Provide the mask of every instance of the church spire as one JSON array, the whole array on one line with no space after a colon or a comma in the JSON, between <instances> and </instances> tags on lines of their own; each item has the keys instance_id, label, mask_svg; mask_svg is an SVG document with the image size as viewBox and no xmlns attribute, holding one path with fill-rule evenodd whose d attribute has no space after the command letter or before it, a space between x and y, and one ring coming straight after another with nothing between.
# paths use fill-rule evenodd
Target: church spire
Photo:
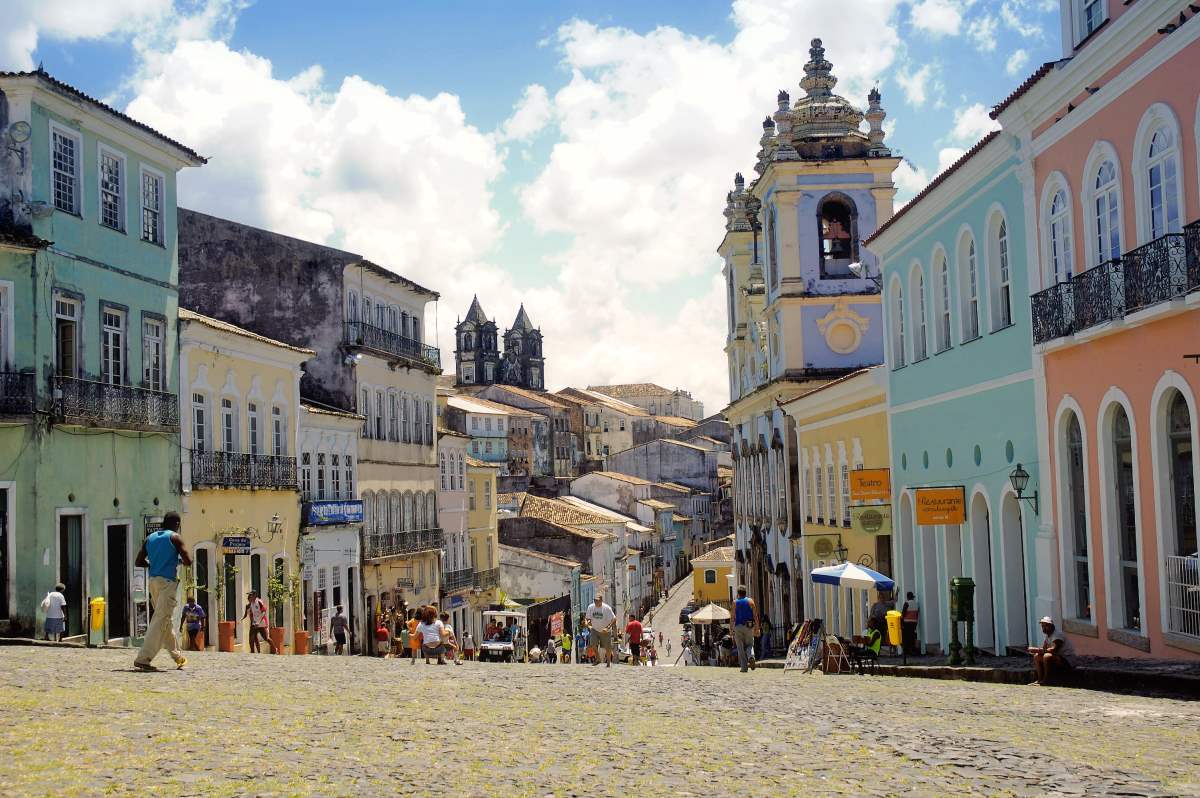
<instances>
[{"instance_id":1,"label":"church spire","mask_svg":"<svg viewBox=\"0 0 1200 798\"><path fill-rule=\"evenodd\" d=\"M464 321L472 322L478 324L483 324L487 322L486 316L482 310L477 295L475 295L467 315Z\"/></svg>"},{"instance_id":2,"label":"church spire","mask_svg":"<svg viewBox=\"0 0 1200 798\"><path fill-rule=\"evenodd\" d=\"M511 328L525 334L535 329L530 320L526 312L522 303L516 318Z\"/></svg>"}]
</instances>

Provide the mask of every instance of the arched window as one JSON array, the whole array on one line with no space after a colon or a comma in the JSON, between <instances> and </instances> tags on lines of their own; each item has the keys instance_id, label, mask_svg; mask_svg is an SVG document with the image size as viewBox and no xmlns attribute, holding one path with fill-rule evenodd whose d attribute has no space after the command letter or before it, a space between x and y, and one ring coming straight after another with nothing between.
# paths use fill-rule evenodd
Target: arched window
<instances>
[{"instance_id":1,"label":"arched window","mask_svg":"<svg viewBox=\"0 0 1200 798\"><path fill-rule=\"evenodd\" d=\"M1106 160L1098 167L1093 185L1094 239L1093 259L1095 265L1119 258L1121 254L1119 212L1120 195L1116 168L1111 160Z\"/></svg>"},{"instance_id":2,"label":"arched window","mask_svg":"<svg viewBox=\"0 0 1200 798\"><path fill-rule=\"evenodd\" d=\"M1084 478L1085 463L1082 431L1077 415L1070 411L1066 424L1065 435L1067 516L1071 527L1071 558L1074 584L1075 616L1081 619L1091 619L1091 603L1086 494Z\"/></svg>"},{"instance_id":3,"label":"arched window","mask_svg":"<svg viewBox=\"0 0 1200 798\"><path fill-rule=\"evenodd\" d=\"M962 330L963 341L970 341L979 337L979 287L978 260L974 238L968 233L959 244L959 265Z\"/></svg>"},{"instance_id":4,"label":"arched window","mask_svg":"<svg viewBox=\"0 0 1200 798\"><path fill-rule=\"evenodd\" d=\"M899 280L893 280L892 293L890 304L891 316L892 352L893 368L900 368L906 365L904 310L903 292Z\"/></svg>"},{"instance_id":5,"label":"arched window","mask_svg":"<svg viewBox=\"0 0 1200 798\"><path fill-rule=\"evenodd\" d=\"M948 350L952 344L951 333L951 294L948 265L944 255L939 252L934 261L934 305L937 318L935 328L937 352Z\"/></svg>"},{"instance_id":6,"label":"arched window","mask_svg":"<svg viewBox=\"0 0 1200 798\"><path fill-rule=\"evenodd\" d=\"M705 584L715 584L717 575L715 569L706 569L704 572L704 580Z\"/></svg>"},{"instance_id":7,"label":"arched window","mask_svg":"<svg viewBox=\"0 0 1200 798\"><path fill-rule=\"evenodd\" d=\"M913 316L912 323L913 349L913 362L927 358L927 312L923 276L919 266L916 266L910 279L910 302Z\"/></svg>"},{"instance_id":8,"label":"arched window","mask_svg":"<svg viewBox=\"0 0 1200 798\"><path fill-rule=\"evenodd\" d=\"M772 287L779 287L779 269L777 257L777 232L776 211L773 205L768 211L767 220L768 257L767 267L769 280Z\"/></svg>"},{"instance_id":9,"label":"arched window","mask_svg":"<svg viewBox=\"0 0 1200 798\"><path fill-rule=\"evenodd\" d=\"M1180 209L1178 183L1178 150L1173 132L1165 126L1155 131L1151 139L1147 155L1146 176L1148 189L1147 206L1149 221L1149 238L1153 240L1169 233L1181 232Z\"/></svg>"},{"instance_id":10,"label":"arched window","mask_svg":"<svg viewBox=\"0 0 1200 798\"><path fill-rule=\"evenodd\" d=\"M852 199L844 194L836 193L825 196L820 203L817 210L818 232L821 240L820 259L820 275L822 279L851 279L855 277L848 267L859 259L857 227L857 209Z\"/></svg>"},{"instance_id":11,"label":"arched window","mask_svg":"<svg viewBox=\"0 0 1200 798\"><path fill-rule=\"evenodd\" d=\"M349 322L357 322L359 319L359 311L358 296L357 292L351 291L348 294L348 308L347 312Z\"/></svg>"},{"instance_id":12,"label":"arched window","mask_svg":"<svg viewBox=\"0 0 1200 798\"><path fill-rule=\"evenodd\" d=\"M1118 560L1118 589L1121 600L1122 615L1116 619L1126 629L1139 630L1141 625L1139 582L1138 535L1135 505L1134 471L1135 465L1130 424L1128 416L1123 406L1117 405L1114 409L1111 418L1111 436L1113 471L1113 480Z\"/></svg>"},{"instance_id":13,"label":"arched window","mask_svg":"<svg viewBox=\"0 0 1200 798\"><path fill-rule=\"evenodd\" d=\"M1012 324L1012 309L1010 253L1006 219L1001 217L993 218L993 225L989 235L989 277L991 281L991 315L993 331L1005 328Z\"/></svg>"},{"instance_id":14,"label":"arched window","mask_svg":"<svg viewBox=\"0 0 1200 798\"><path fill-rule=\"evenodd\" d=\"M1192 439L1192 424L1188 404L1182 393L1176 391L1168 408L1167 421L1168 450L1169 454L1173 516L1175 529L1174 554L1187 557L1197 552L1197 527L1196 523Z\"/></svg>"},{"instance_id":15,"label":"arched window","mask_svg":"<svg viewBox=\"0 0 1200 798\"><path fill-rule=\"evenodd\" d=\"M1070 280L1073 270L1070 224L1070 209L1066 192L1060 188L1055 192L1050 203L1047 226L1048 234L1048 257L1050 268L1050 276L1055 284Z\"/></svg>"}]
</instances>

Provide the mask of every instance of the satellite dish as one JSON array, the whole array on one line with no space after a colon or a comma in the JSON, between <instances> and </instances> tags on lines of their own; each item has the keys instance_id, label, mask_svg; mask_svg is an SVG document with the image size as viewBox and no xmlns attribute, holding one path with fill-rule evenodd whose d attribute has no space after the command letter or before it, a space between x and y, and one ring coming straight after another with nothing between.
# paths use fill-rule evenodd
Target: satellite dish
<instances>
[{"instance_id":1,"label":"satellite dish","mask_svg":"<svg viewBox=\"0 0 1200 798\"><path fill-rule=\"evenodd\" d=\"M28 141L31 136L32 129L29 123L23 120L10 124L8 131L8 136L11 141L18 144Z\"/></svg>"}]
</instances>

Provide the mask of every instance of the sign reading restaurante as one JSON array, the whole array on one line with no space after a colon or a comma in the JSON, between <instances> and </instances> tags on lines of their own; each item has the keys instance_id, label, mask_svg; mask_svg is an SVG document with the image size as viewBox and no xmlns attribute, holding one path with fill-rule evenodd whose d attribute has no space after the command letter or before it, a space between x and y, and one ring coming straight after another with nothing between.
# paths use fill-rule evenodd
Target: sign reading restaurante
<instances>
[{"instance_id":1,"label":"sign reading restaurante","mask_svg":"<svg viewBox=\"0 0 1200 798\"><path fill-rule=\"evenodd\" d=\"M851 506L850 511L851 529L861 534L873 535L891 535L893 531L892 510L891 505L866 505L862 506Z\"/></svg>"},{"instance_id":2,"label":"sign reading restaurante","mask_svg":"<svg viewBox=\"0 0 1200 798\"><path fill-rule=\"evenodd\" d=\"M962 485L951 487L919 488L915 491L916 505L916 524L922 526L926 525L959 524L965 523L965 489Z\"/></svg>"}]
</instances>

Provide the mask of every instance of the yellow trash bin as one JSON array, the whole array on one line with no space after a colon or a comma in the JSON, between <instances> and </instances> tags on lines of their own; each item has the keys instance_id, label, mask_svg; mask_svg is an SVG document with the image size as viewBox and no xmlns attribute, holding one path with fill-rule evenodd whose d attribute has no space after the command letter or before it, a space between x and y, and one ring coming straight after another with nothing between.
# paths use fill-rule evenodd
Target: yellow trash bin
<instances>
[{"instance_id":1,"label":"yellow trash bin","mask_svg":"<svg viewBox=\"0 0 1200 798\"><path fill-rule=\"evenodd\" d=\"M90 600L89 604L90 610L90 627L92 631L98 632L102 632L104 627L105 607L105 599L102 597L97 597Z\"/></svg>"},{"instance_id":2,"label":"yellow trash bin","mask_svg":"<svg viewBox=\"0 0 1200 798\"><path fill-rule=\"evenodd\" d=\"M900 646L902 642L901 619L901 613L896 610L889 610L886 614L886 618L888 637L888 644L892 646Z\"/></svg>"}]
</instances>

